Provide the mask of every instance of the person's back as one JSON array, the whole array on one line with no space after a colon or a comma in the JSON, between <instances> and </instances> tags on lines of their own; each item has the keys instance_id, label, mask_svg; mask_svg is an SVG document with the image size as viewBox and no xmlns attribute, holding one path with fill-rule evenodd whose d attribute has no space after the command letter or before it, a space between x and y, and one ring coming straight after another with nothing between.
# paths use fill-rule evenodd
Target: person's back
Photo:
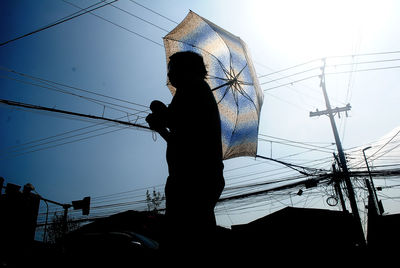
<instances>
[{"instance_id":1,"label":"person's back","mask_svg":"<svg viewBox=\"0 0 400 268\"><path fill-rule=\"evenodd\" d=\"M186 172L200 166L203 168L198 172L215 172L223 169L222 158L222 149L220 119L217 105L213 95L207 83L202 81L192 85L186 90L177 92L168 108L168 127L174 139L168 142L168 151L167 159L170 169L170 175L189 174ZM174 152L173 154L169 152L170 150Z\"/></svg>"},{"instance_id":2,"label":"person's back","mask_svg":"<svg viewBox=\"0 0 400 268\"><path fill-rule=\"evenodd\" d=\"M179 52L170 57L168 77L171 84L177 89L170 105L166 108L163 117L152 113L147 119L150 126L161 134L167 140L167 160L169 172L165 190L166 198L166 215L168 220L170 239L177 243L193 242L203 244L206 238L210 238L216 227L214 208L224 188L223 167L220 117L217 104L209 86L205 81L206 70L201 56L192 52Z\"/></svg>"},{"instance_id":3,"label":"person's back","mask_svg":"<svg viewBox=\"0 0 400 268\"><path fill-rule=\"evenodd\" d=\"M187 219L188 213L198 213L198 216L190 215L198 220L202 220L200 209L205 213L207 212L213 214L214 207L224 187L220 119L216 102L208 85L203 81L192 86L186 91L177 92L168 108L168 126L171 132L171 139L168 143L167 148L167 158L170 176L167 183L166 194L168 199L167 212L179 213ZM172 199L174 203L171 204Z\"/></svg>"}]
</instances>

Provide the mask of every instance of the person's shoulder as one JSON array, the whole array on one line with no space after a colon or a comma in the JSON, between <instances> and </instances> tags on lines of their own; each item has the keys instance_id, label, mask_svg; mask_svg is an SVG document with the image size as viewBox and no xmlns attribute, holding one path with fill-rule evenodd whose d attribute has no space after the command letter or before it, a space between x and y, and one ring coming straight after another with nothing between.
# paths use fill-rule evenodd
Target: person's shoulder
<instances>
[{"instance_id":1,"label":"person's shoulder","mask_svg":"<svg viewBox=\"0 0 400 268\"><path fill-rule=\"evenodd\" d=\"M211 89L208 83L204 80L202 80L201 83L201 85L205 87L206 88L208 88L211 92Z\"/></svg>"},{"instance_id":2,"label":"person's shoulder","mask_svg":"<svg viewBox=\"0 0 400 268\"><path fill-rule=\"evenodd\" d=\"M205 96L209 96L214 94L213 93L210 86L209 85L206 81L201 81L197 86L199 90L198 89L199 94L201 94Z\"/></svg>"}]
</instances>

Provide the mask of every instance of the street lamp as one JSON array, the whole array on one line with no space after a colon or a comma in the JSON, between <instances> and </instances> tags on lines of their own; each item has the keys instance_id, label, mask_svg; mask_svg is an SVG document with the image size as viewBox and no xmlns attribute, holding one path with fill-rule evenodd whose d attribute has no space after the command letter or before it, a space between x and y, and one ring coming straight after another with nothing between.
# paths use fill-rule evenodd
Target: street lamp
<instances>
[{"instance_id":1,"label":"street lamp","mask_svg":"<svg viewBox=\"0 0 400 268\"><path fill-rule=\"evenodd\" d=\"M364 158L367 168L370 179L370 182L366 180L367 184L367 187L370 195L372 195L374 200L374 204L379 215L382 215L383 213L383 207L382 209L380 205L379 207L378 197L377 196L375 187L373 181L369 166L365 153L365 151L373 147L369 146L362 150Z\"/></svg>"}]
</instances>

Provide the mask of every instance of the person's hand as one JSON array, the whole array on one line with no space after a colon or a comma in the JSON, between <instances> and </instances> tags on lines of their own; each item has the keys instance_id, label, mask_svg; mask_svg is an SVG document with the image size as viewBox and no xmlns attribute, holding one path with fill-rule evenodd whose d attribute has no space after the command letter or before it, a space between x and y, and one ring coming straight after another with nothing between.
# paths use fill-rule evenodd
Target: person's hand
<instances>
[{"instance_id":1,"label":"person's hand","mask_svg":"<svg viewBox=\"0 0 400 268\"><path fill-rule=\"evenodd\" d=\"M151 103L150 108L153 113L150 114L146 117L146 121L149 125L151 129L160 132L160 130L166 128L166 120L167 106L163 103L160 101L156 100Z\"/></svg>"},{"instance_id":2,"label":"person's hand","mask_svg":"<svg viewBox=\"0 0 400 268\"><path fill-rule=\"evenodd\" d=\"M159 116L156 115L158 114L152 113L148 115L145 120L149 125L150 129L157 131L163 128L163 124Z\"/></svg>"},{"instance_id":3,"label":"person's hand","mask_svg":"<svg viewBox=\"0 0 400 268\"><path fill-rule=\"evenodd\" d=\"M165 114L167 110L167 106L162 102L157 100L155 100L150 104L150 108L153 113L161 114Z\"/></svg>"}]
</instances>

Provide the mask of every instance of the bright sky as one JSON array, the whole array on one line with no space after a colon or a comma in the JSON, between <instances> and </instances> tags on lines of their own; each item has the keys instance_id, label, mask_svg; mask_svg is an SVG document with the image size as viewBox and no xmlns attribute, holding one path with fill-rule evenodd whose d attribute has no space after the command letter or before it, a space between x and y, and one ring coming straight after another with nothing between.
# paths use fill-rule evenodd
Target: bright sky
<instances>
[{"instance_id":1,"label":"bright sky","mask_svg":"<svg viewBox=\"0 0 400 268\"><path fill-rule=\"evenodd\" d=\"M370 144L399 126L400 92L396 87L399 83L400 2L383 0L375 1L250 1L225 0L215 1L167 1L119 0L113 4L85 15L0 47L0 98L113 118L126 116L126 111L140 116L130 115L129 119L142 123L148 105L154 98L169 103L172 97L166 85L166 67L162 38L180 22L190 9L243 39L250 49L257 73L261 76L260 83L265 92L260 124L260 133L265 141L259 140L259 154L306 166L330 169L334 140L328 117L309 117L309 111L326 109L320 86L321 58L327 57L326 84L332 107L342 107L349 103L352 107L348 118L343 114L336 120L344 148L348 149ZM147 189L162 191L167 175L165 159L165 142L159 137L155 138L151 132L117 128L48 113L27 111L0 105L0 174L6 181L21 185L30 182L42 196L55 201L68 203L90 195L93 199L93 207L142 199ZM86 7L97 2L76 0L20 1L7 0L0 3L0 43L4 42L47 25L79 10L73 6ZM265 203L246 210L239 203L222 205L216 210L219 224L226 226L243 223L287 205L326 207L328 187L300 198L295 195L299 188L285 192L285 198L274 195L265 197ZM294 177L299 174L278 164L251 158L242 157L224 162L227 187ZM92 99L111 102L120 106L112 106L122 112L94 103ZM92 209L92 216L105 215L113 210ZM389 203L388 212L399 212L396 203ZM113 97L107 99L75 88ZM57 89L75 93L70 95L53 90L56 85ZM288 146L289 141L302 142L294 144L305 148ZM248 200L242 204L251 207L253 202ZM36 78L49 80L60 84L40 81ZM132 204L121 209L136 208ZM297 65L298 67L270 74ZM25 75L21 77L10 69Z\"/></svg>"}]
</instances>

